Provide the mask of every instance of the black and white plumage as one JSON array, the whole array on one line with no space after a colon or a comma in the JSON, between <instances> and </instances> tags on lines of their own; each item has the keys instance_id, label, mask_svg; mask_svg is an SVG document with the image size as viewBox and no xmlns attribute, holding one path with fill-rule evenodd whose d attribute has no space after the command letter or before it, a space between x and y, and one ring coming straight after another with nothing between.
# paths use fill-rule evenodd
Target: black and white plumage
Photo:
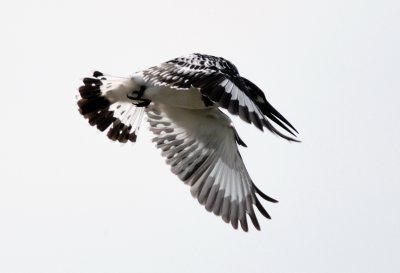
<instances>
[{"instance_id":1,"label":"black and white plumage","mask_svg":"<svg viewBox=\"0 0 400 273\"><path fill-rule=\"evenodd\" d=\"M112 140L121 142L136 141L137 133L144 113L146 113L151 130L155 136L153 140L162 153L174 174L191 187L191 193L201 204L235 228L240 224L243 230L248 231L247 215L258 230L260 227L254 210L255 206L266 218L270 218L257 196L271 202L278 202L260 191L254 184L248 173L238 150L238 145L246 146L237 133L229 117L219 110L219 106L262 130L266 128L273 133L290 141L298 141L277 130L270 121L281 127L295 137L296 129L276 110L268 103L263 92L254 84L245 78L240 76L235 66L223 58L199 54L192 54L188 56L175 59L136 73L132 77L124 78L112 77L96 71L93 76L83 79L83 84L79 89L81 98L78 102L80 113L101 131L108 130L107 136Z\"/></svg>"}]
</instances>

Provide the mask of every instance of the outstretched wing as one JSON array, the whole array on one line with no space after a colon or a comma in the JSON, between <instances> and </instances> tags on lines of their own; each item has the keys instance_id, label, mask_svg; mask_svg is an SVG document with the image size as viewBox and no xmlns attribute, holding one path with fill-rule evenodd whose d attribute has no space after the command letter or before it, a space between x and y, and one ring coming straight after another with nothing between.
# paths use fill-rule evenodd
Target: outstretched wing
<instances>
[{"instance_id":1,"label":"outstretched wing","mask_svg":"<svg viewBox=\"0 0 400 273\"><path fill-rule=\"evenodd\" d=\"M191 193L209 211L219 216L226 222L231 224L236 230L239 222L243 230L248 231L247 216L249 216L254 226L258 229L260 228L253 206L255 205L265 217L271 218L257 198L256 194L271 202L277 201L262 193L253 183L246 169L238 150L236 141L241 142L231 124L231 120L219 110L215 108L200 110L186 109L151 103L146 109L151 131L156 135L153 140L160 149L167 162L171 167L172 172L178 176L184 183L191 186Z\"/></svg>"},{"instance_id":2,"label":"outstretched wing","mask_svg":"<svg viewBox=\"0 0 400 273\"><path fill-rule=\"evenodd\" d=\"M196 54L191 55L174 59L143 71L144 80L152 84L161 86L167 85L172 88L185 89L192 87L198 88L202 94L208 98L213 102L226 109L232 114L237 115L243 120L254 125L262 131L264 127L272 132L288 140L297 141L291 137L284 135L273 126L268 119L271 120L294 136L297 131L280 113L269 104L261 90L254 84L248 80L240 76L235 66L225 59L208 55Z\"/></svg>"}]
</instances>

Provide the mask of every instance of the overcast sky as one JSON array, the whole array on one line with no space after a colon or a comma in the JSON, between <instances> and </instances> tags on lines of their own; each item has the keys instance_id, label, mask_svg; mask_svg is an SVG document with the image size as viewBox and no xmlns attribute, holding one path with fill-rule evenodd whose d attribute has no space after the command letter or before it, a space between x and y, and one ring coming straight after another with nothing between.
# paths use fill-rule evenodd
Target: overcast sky
<instances>
[{"instance_id":1,"label":"overcast sky","mask_svg":"<svg viewBox=\"0 0 400 273\"><path fill-rule=\"evenodd\" d=\"M0 273L105 272L200 272L273 272L280 273L333 272L400 272L400 141L399 111L400 89L400 5L398 1L290 1L112 1L2 1L0 8L1 137L0 152ZM126 75L192 51L225 57L234 63L241 73L263 89L268 99L300 132L301 144L290 143L234 118L236 128L249 147L240 150L251 176L260 189L281 202L276 204L264 203L273 218L269 220L259 218L262 232L236 230L205 210L191 195L188 189L169 169L151 141L152 136L144 122L136 145L122 145L112 142L85 121L77 111L75 96L81 79L96 69L115 75Z\"/></svg>"}]
</instances>

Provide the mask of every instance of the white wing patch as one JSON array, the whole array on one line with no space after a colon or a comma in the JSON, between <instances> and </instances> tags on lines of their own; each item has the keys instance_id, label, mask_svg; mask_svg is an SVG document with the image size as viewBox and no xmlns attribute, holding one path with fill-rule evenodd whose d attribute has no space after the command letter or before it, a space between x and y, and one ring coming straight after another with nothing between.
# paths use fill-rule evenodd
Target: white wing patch
<instances>
[{"instance_id":1,"label":"white wing patch","mask_svg":"<svg viewBox=\"0 0 400 273\"><path fill-rule=\"evenodd\" d=\"M269 216L259 202L256 196L257 191L245 167L237 147L235 133L229 118L217 109L193 110L172 107L152 103L147 107L146 111L150 125L150 129L155 135L154 141L171 167L171 171L175 174L186 184L190 185L192 195L208 210L221 217L225 222L230 223L236 230L239 222L243 230L248 231L246 215L250 217L255 227L259 230L259 225L252 205L257 206L264 216ZM276 201L269 198L268 201Z\"/></svg>"},{"instance_id":2,"label":"white wing patch","mask_svg":"<svg viewBox=\"0 0 400 273\"><path fill-rule=\"evenodd\" d=\"M238 101L239 106L247 108L249 112L253 112L256 113L260 120L264 120L265 118L263 114L258 107L244 92L231 81L229 79L225 79L224 81L219 84L219 86L223 87L226 93L231 95L230 100L230 102L236 100ZM230 109L228 104L228 110ZM234 112L233 110L232 108L232 112ZM234 114L236 113L231 113Z\"/></svg>"},{"instance_id":3,"label":"white wing patch","mask_svg":"<svg viewBox=\"0 0 400 273\"><path fill-rule=\"evenodd\" d=\"M248 86L245 81L239 74L235 66L228 61L222 58L206 55L194 54L185 57L181 57L161 64L142 71L143 80L149 84L156 86L167 86L171 88L182 90L187 90L194 87L198 89L200 93L208 98L213 102L226 109L232 114L239 115L242 120L253 124L262 131L264 127L280 135L271 125L259 107L253 100L262 97L250 98L249 95Z\"/></svg>"}]
</instances>

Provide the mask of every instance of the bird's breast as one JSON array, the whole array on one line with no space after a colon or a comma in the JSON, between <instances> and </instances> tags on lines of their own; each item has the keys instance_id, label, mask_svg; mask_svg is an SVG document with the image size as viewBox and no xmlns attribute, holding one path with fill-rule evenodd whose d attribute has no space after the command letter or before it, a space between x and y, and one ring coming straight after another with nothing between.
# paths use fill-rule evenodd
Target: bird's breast
<instances>
[{"instance_id":1,"label":"bird's breast","mask_svg":"<svg viewBox=\"0 0 400 273\"><path fill-rule=\"evenodd\" d=\"M168 86L148 86L144 92L143 98L148 99L156 103L164 104L176 107L191 109L204 109L216 107L213 105L207 104L202 96L201 92L196 88L182 89L178 89L172 88Z\"/></svg>"}]
</instances>

